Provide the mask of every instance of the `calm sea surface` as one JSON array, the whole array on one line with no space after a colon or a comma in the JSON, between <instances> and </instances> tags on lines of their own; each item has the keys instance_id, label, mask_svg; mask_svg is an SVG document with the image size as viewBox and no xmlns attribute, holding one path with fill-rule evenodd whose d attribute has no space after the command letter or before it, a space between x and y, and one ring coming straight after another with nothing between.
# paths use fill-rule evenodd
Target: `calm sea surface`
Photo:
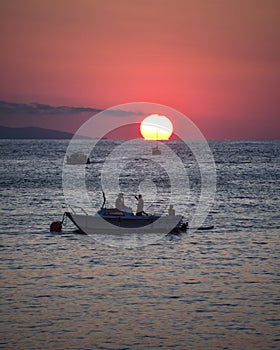
<instances>
[{"instance_id":1,"label":"calm sea surface","mask_svg":"<svg viewBox=\"0 0 280 350\"><path fill-rule=\"evenodd\" d=\"M215 229L208 231L194 231L177 236L167 236L150 245L132 249L123 249L102 244L85 235L75 234L69 222L61 234L49 234L50 223L61 218L66 207L62 189L62 165L68 141L39 140L1 140L0 186L1 196L1 332L0 349L112 349L116 350L153 349L280 349L279 237L280 227L279 201L280 195L279 173L280 157L280 142L210 142L217 168L217 189L215 201L204 225L215 225ZM187 218L195 206L200 184L200 175L194 159L179 143L171 142L170 147L176 151L188 170L190 193L189 200L184 200L182 192L175 204L177 212L182 210ZM104 141L93 156L95 163L86 167L87 187L94 204L101 205L99 176L102 169L102 162L119 142ZM151 170L145 159L139 159L124 168L120 183L130 194L139 192L139 173L144 179ZM170 185L166 172L153 164L153 174L146 186L152 185L153 177L157 179L159 203L152 210L164 210L164 199ZM147 194L144 199L147 207L151 198Z\"/></svg>"}]
</instances>

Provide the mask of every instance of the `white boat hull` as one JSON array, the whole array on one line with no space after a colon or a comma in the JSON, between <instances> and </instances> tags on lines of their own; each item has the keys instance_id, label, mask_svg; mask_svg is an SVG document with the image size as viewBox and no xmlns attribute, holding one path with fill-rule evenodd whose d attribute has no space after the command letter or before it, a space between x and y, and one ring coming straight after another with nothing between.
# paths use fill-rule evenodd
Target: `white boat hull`
<instances>
[{"instance_id":1,"label":"white boat hull","mask_svg":"<svg viewBox=\"0 0 280 350\"><path fill-rule=\"evenodd\" d=\"M151 215L147 216L137 216L133 215L122 217L106 217L106 219L97 215L97 216L81 214L77 214L66 212L66 214L81 232L88 234L104 233L115 234L127 234L131 233L135 234L152 233L160 233L164 232L168 233L174 230L178 230L181 223L182 218L180 215L168 216L164 216L160 217Z\"/></svg>"}]
</instances>

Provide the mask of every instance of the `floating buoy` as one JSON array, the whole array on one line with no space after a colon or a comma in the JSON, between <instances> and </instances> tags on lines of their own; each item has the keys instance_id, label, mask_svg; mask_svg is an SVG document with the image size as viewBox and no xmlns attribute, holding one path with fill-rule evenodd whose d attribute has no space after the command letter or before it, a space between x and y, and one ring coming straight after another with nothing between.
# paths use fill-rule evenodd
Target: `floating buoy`
<instances>
[{"instance_id":1,"label":"floating buoy","mask_svg":"<svg viewBox=\"0 0 280 350\"><path fill-rule=\"evenodd\" d=\"M54 221L56 222L52 222L50 226L50 232L55 232L60 233L62 230L62 222L60 221Z\"/></svg>"},{"instance_id":2,"label":"floating buoy","mask_svg":"<svg viewBox=\"0 0 280 350\"><path fill-rule=\"evenodd\" d=\"M213 224L212 226L198 227L197 230L210 230L214 229L214 228Z\"/></svg>"},{"instance_id":3,"label":"floating buoy","mask_svg":"<svg viewBox=\"0 0 280 350\"><path fill-rule=\"evenodd\" d=\"M184 223L179 227L179 231L186 232L186 231L188 228L188 223L186 223L188 222Z\"/></svg>"}]
</instances>

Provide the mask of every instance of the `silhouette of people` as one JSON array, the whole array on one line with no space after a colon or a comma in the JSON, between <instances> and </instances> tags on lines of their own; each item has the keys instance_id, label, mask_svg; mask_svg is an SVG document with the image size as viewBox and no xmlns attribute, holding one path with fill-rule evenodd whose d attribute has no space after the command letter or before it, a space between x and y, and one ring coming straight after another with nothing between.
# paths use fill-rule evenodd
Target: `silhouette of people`
<instances>
[{"instance_id":1,"label":"silhouette of people","mask_svg":"<svg viewBox=\"0 0 280 350\"><path fill-rule=\"evenodd\" d=\"M173 205L170 205L168 211L168 215L170 216L174 216L175 214L175 209L173 209Z\"/></svg>"},{"instance_id":2,"label":"silhouette of people","mask_svg":"<svg viewBox=\"0 0 280 350\"><path fill-rule=\"evenodd\" d=\"M142 196L140 193L137 198L137 196L134 197L138 200L138 202L136 212L136 216L142 216L143 214L148 215L148 214L144 212L143 207L144 209L144 202L142 198Z\"/></svg>"},{"instance_id":3,"label":"silhouette of people","mask_svg":"<svg viewBox=\"0 0 280 350\"><path fill-rule=\"evenodd\" d=\"M124 200L123 193L119 193L119 194L115 202L115 207L120 210L125 210L127 208L124 203Z\"/></svg>"}]
</instances>

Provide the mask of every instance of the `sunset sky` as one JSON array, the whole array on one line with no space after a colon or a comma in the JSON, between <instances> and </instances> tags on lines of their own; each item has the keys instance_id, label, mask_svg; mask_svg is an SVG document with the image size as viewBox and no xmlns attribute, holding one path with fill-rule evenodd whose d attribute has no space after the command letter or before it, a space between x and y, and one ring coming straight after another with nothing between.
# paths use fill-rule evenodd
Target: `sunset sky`
<instances>
[{"instance_id":1,"label":"sunset sky","mask_svg":"<svg viewBox=\"0 0 280 350\"><path fill-rule=\"evenodd\" d=\"M1 50L0 125L9 126L36 126L73 132L95 112L127 102L152 102L167 105L187 115L201 130L208 139L279 139L280 44L280 1L275 0L80 0L45 1L41 0L1 0L0 5Z\"/></svg>"}]
</instances>

